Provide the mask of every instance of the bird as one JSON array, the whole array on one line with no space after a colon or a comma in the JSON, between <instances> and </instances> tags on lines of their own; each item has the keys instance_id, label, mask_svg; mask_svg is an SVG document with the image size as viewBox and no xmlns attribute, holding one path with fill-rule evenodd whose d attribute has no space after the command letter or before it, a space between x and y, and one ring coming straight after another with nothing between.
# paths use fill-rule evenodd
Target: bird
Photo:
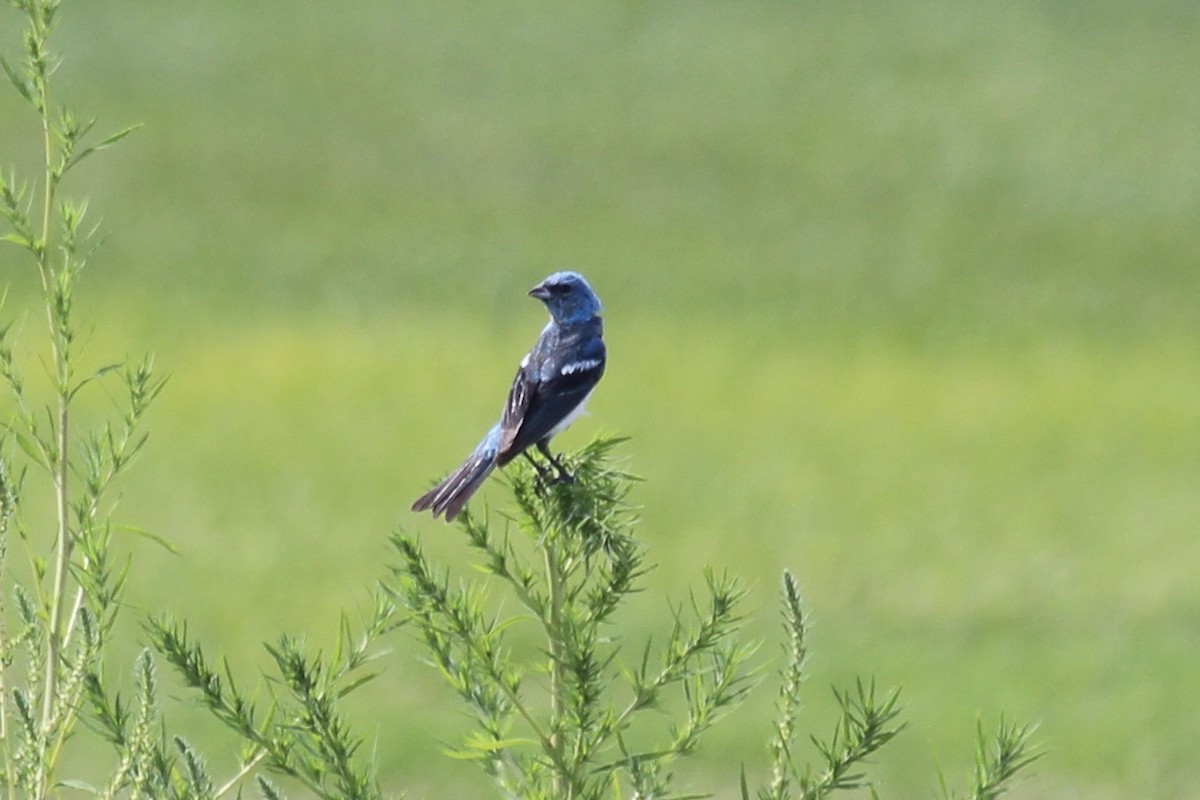
<instances>
[{"instance_id":1,"label":"bird","mask_svg":"<svg viewBox=\"0 0 1200 800\"><path fill-rule=\"evenodd\" d=\"M557 480L570 482L573 478L549 449L548 443L581 415L606 366L606 349L603 339L602 303L584 277L576 271L559 271L548 276L527 293L546 305L550 318L536 342L520 363L500 418L458 468L412 504L413 512L431 510L435 519L442 514L447 522L453 520L496 467L505 465L522 454L535 466L542 480L550 480L549 472L527 452L532 445L558 470Z\"/></svg>"}]
</instances>

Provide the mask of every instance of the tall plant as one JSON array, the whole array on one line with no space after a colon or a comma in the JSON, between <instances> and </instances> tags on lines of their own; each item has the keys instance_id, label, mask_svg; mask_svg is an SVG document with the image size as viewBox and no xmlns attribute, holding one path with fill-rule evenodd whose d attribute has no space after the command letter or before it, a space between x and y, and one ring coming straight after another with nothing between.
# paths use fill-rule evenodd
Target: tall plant
<instances>
[{"instance_id":1,"label":"tall plant","mask_svg":"<svg viewBox=\"0 0 1200 800\"><path fill-rule=\"evenodd\" d=\"M15 4L26 20L22 54L16 61L0 60L7 77L34 114L40 133L42 172L34 181L20 180L12 170L0 175L0 213L9 227L0 239L25 251L28 267L38 284L45 317L44 380L27 380L13 345L17 333L11 321L0 325L0 371L11 402L0 439L0 559L4 560L5 599L12 597L14 608L0 605L0 741L3 749L5 785L11 795L44 798L58 782L65 744L76 730L85 701L103 696L102 655L120 610L126 571L111 549L116 527L109 495L114 481L128 468L146 441L139 428L145 412L164 384L153 376L151 358L85 369L74 315L76 287L95 249L98 228L87 223L87 202L64 195L64 180L81 161L126 137L131 127L96 141L91 135L95 120L83 120L53 98L50 81L59 62L47 46L60 7L56 0L19 0ZM75 410L82 393L102 381L116 384L117 416L91 429L77 429ZM27 480L48 480L54 510L49 532L39 516L22 514ZM28 580L20 580L9 561L15 541L29 560ZM151 667L144 664L141 673L143 689L152 682Z\"/></svg>"},{"instance_id":2,"label":"tall plant","mask_svg":"<svg viewBox=\"0 0 1200 800\"><path fill-rule=\"evenodd\" d=\"M126 530L113 519L112 486L145 446L142 419L165 383L153 375L151 358L86 369L74 311L77 288L98 242L98 229L86 222L87 202L65 196L63 182L81 161L127 137L132 127L100 139L91 136L95 120L84 121L54 99L50 88L59 61L47 46L58 17L61 0L14 0L25 22L21 55L0 65L37 122L42 168L36 179L22 180L11 169L0 174L0 215L8 225L0 240L21 249L44 308L46 338L41 346L16 342L19 325L0 322L0 373L7 391L0 443L0 741L3 759L0 787L8 798L48 798L70 789L102 797L215 798L239 794L258 767L289 775L324 798L379 797L372 766L352 758L358 741L336 712L337 693L327 691L366 663L371 642L388 629L395 607L383 600L360 637L343 620L343 644L331 663L306 656L299 642L286 636L270 649L279 667L282 697L263 714L207 665L199 648L187 639L186 625L164 618L146 623L153 643L202 688L207 701L251 744L233 775L219 782L210 773L205 760L184 736L166 734L159 706L155 662L149 648L135 659L133 697L125 697L104 674L107 644L119 617L129 564L114 554L114 535ZM74 735L97 734L117 752L117 763L107 775L85 777L64 753ZM79 401L103 383L118 407L115 417L87 430L76 423ZM53 512L26 506L32 483L47 481ZM46 364L45 380L27 380L23 366L34 359ZM283 793L261 774L257 784L267 797ZM28 571L7 562L14 550L28 556Z\"/></svg>"},{"instance_id":3,"label":"tall plant","mask_svg":"<svg viewBox=\"0 0 1200 800\"><path fill-rule=\"evenodd\" d=\"M472 711L479 728L460 748L461 754L480 763L507 797L612 798L623 784L638 797L667 796L673 762L694 749L706 729L743 699L750 685L744 663L753 648L738 637L744 592L732 578L708 571L703 593L671 612L668 636L657 651L647 642L631 664L618 662L621 634L612 617L634 591L645 571L643 547L632 533L633 513L623 502L631 481L607 457L617 440L599 440L566 459L576 480L546 485L532 469L512 470L509 480L517 508L514 532L495 533L485 520L467 514L461 527L487 572L499 579L523 609L503 615L491 610L483 587L473 582L458 586L427 560L416 538L398 534L393 540L400 557L392 589L417 625L434 664ZM671 692L678 693L679 713L664 739L646 745L637 728L668 705ZM524 617L532 620L543 644L524 656L509 642L511 628ZM545 677L545 691L536 686L539 673Z\"/></svg>"}]
</instances>

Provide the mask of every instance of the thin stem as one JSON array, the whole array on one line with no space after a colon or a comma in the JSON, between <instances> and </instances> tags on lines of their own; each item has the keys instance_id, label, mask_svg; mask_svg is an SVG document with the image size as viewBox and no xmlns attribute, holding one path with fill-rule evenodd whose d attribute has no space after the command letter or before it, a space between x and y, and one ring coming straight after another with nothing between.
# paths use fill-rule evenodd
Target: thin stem
<instances>
[{"instance_id":1,"label":"thin stem","mask_svg":"<svg viewBox=\"0 0 1200 800\"><path fill-rule=\"evenodd\" d=\"M257 753L242 766L237 773L218 789L212 795L214 799L219 798L238 786L243 779L259 764L268 756L268 751L264 748L260 747Z\"/></svg>"},{"instance_id":2,"label":"thin stem","mask_svg":"<svg viewBox=\"0 0 1200 800\"><path fill-rule=\"evenodd\" d=\"M549 750L553 761L561 768L561 760L558 756L557 748L552 742L552 738L545 733L538 722L514 690L493 671L490 676L495 680L518 713L530 727L532 732L545 749Z\"/></svg>"},{"instance_id":3,"label":"thin stem","mask_svg":"<svg viewBox=\"0 0 1200 800\"><path fill-rule=\"evenodd\" d=\"M60 394L58 416L58 460L56 464L55 486L58 517L57 548L47 641L47 653L43 703L43 733L48 733L47 727L50 723L56 690L58 665L66 584L73 542L69 528L68 446L69 402L66 394Z\"/></svg>"},{"instance_id":4,"label":"thin stem","mask_svg":"<svg viewBox=\"0 0 1200 800\"><path fill-rule=\"evenodd\" d=\"M548 623L547 628L549 651L551 659L550 688L553 723L549 742L559 756L558 760L561 765L561 726L565 711L565 699L563 695L565 684L562 636L563 577L558 560L558 552L552 539L548 536L544 547L549 595L548 602ZM559 773L555 779L555 795L562 797L573 797L572 783L564 780L566 776ZM563 795L564 783L567 783L567 793Z\"/></svg>"},{"instance_id":5,"label":"thin stem","mask_svg":"<svg viewBox=\"0 0 1200 800\"><path fill-rule=\"evenodd\" d=\"M3 751L5 775L10 776L14 775L12 756L9 745L7 703L8 694L6 662L8 658L0 658L0 741ZM0 573L7 562L8 529L9 519L7 508L0 508ZM9 642L6 622L7 610L4 600L4 593L0 593L0 646L7 647ZM14 791L13 780L5 782L5 796L11 800ZM0 499L6 502L10 501L8 496ZM8 487L0 487L6 492Z\"/></svg>"},{"instance_id":6,"label":"thin stem","mask_svg":"<svg viewBox=\"0 0 1200 800\"><path fill-rule=\"evenodd\" d=\"M42 125L45 168L41 240L38 244L37 257L47 308L47 315L57 379L57 428L56 459L53 464L57 517L56 556L46 638L47 646L42 704L42 734L47 737L54 722L54 704L57 692L64 602L73 542L69 527L69 355L62 331L66 321L60 318L50 258L50 238L55 196L59 176L54 167L55 148L51 117L47 59L44 48L48 33L42 8L31 12L32 34L37 42L37 93ZM39 781L39 794L45 796L44 774Z\"/></svg>"},{"instance_id":7,"label":"thin stem","mask_svg":"<svg viewBox=\"0 0 1200 800\"><path fill-rule=\"evenodd\" d=\"M31 8L29 14L31 22L31 33L35 40L40 63L36 67L34 85L37 92L37 106L41 117L45 168L42 215L42 225L40 241L36 243L36 254L44 293L48 301L51 297L52 285L52 273L49 261L51 222L57 185L57 178L54 168L54 147L52 123L50 117L50 98L48 86L48 74L44 49L48 31L43 24L40 8ZM53 306L48 303L47 309L53 344L57 353L57 340Z\"/></svg>"}]
</instances>

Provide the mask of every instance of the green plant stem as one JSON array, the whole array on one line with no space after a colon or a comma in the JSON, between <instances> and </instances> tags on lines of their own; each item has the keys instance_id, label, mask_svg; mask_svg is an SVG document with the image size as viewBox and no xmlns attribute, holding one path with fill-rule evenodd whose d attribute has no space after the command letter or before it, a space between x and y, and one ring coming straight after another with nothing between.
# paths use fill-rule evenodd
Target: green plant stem
<instances>
[{"instance_id":1,"label":"green plant stem","mask_svg":"<svg viewBox=\"0 0 1200 800\"><path fill-rule=\"evenodd\" d=\"M47 309L47 317L57 377L57 440L55 458L51 465L55 489L57 518L56 554L46 639L47 643L42 709L42 736L49 737L53 722L62 636L63 612L73 542L69 527L69 411L70 399L69 356L61 332L63 325L57 306L53 272L50 262L50 233L58 176L54 166L55 152L48 85L48 73L44 43L48 33L40 12L31 15L34 36L38 42L37 88L39 109L42 124L45 171L41 238L36 253ZM45 767L43 763L38 783L39 795L45 796Z\"/></svg>"},{"instance_id":2,"label":"green plant stem","mask_svg":"<svg viewBox=\"0 0 1200 800\"><path fill-rule=\"evenodd\" d=\"M10 748L7 710L8 706L7 663L8 653L4 652L0 658L0 746L3 750L4 769L6 777L14 775L12 755ZM9 516L7 508L0 508L0 574L4 574L8 555ZM0 647L7 651L8 646L7 613L4 593L0 591ZM5 797L11 800L14 790L13 781L8 779L5 783ZM0 501L6 503L10 501L10 497L6 494ZM8 487L3 485L0 490L7 493Z\"/></svg>"},{"instance_id":3,"label":"green plant stem","mask_svg":"<svg viewBox=\"0 0 1200 800\"><path fill-rule=\"evenodd\" d=\"M60 394L58 416L58 459L56 465L55 484L58 525L54 579L47 636L47 654L43 704L43 726L49 725L55 696L62 623L62 609L72 546L69 528L69 509L68 464L66 456L69 418L68 402L66 396Z\"/></svg>"},{"instance_id":4,"label":"green plant stem","mask_svg":"<svg viewBox=\"0 0 1200 800\"><path fill-rule=\"evenodd\" d=\"M268 750L260 746L256 754L246 762L238 772L224 784L215 791L212 796L215 800L222 797L233 789L238 787L241 781L259 764L269 755Z\"/></svg>"},{"instance_id":5,"label":"green plant stem","mask_svg":"<svg viewBox=\"0 0 1200 800\"><path fill-rule=\"evenodd\" d=\"M547 630L549 649L551 659L550 686L553 721L549 742L559 757L559 763L565 766L561 752L561 725L565 711L563 663L562 631L563 577L558 560L558 552L553 541L548 537L544 546L549 594ZM569 798L573 796L572 783L568 781L564 795L564 776L560 772L555 781L556 796Z\"/></svg>"}]
</instances>

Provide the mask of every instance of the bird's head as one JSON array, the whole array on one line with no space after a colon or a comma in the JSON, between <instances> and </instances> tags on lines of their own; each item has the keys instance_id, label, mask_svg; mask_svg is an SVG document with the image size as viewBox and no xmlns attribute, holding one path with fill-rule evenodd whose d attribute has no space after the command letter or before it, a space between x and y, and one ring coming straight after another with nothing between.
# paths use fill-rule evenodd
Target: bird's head
<instances>
[{"instance_id":1,"label":"bird's head","mask_svg":"<svg viewBox=\"0 0 1200 800\"><path fill-rule=\"evenodd\" d=\"M578 273L571 271L562 271L551 275L529 291L529 295L543 301L554 320L561 324L569 324L583 322L599 314L602 310L601 302L585 279Z\"/></svg>"}]
</instances>

